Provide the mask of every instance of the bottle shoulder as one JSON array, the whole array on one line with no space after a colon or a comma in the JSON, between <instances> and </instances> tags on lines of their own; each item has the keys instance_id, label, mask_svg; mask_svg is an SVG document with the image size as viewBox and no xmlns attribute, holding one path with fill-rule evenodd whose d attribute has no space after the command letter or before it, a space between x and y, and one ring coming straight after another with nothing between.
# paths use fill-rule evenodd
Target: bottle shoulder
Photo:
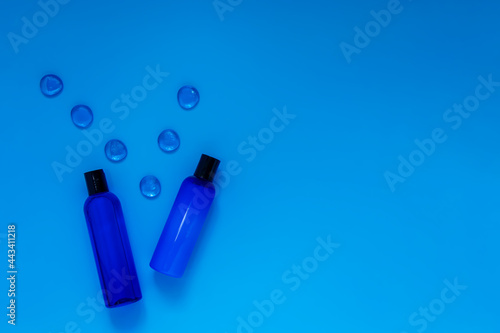
<instances>
[{"instance_id":1,"label":"bottle shoulder","mask_svg":"<svg viewBox=\"0 0 500 333\"><path fill-rule=\"evenodd\" d=\"M84 205L87 206L93 201L96 200L108 199L111 203L116 204L120 204L119 200L116 195L111 192L102 192L90 196L87 198Z\"/></svg>"},{"instance_id":2,"label":"bottle shoulder","mask_svg":"<svg viewBox=\"0 0 500 333\"><path fill-rule=\"evenodd\" d=\"M182 184L184 186L199 186L208 188L213 189L215 189L215 187L213 183L206 180L201 179L194 176L190 176L186 178L185 178Z\"/></svg>"}]
</instances>

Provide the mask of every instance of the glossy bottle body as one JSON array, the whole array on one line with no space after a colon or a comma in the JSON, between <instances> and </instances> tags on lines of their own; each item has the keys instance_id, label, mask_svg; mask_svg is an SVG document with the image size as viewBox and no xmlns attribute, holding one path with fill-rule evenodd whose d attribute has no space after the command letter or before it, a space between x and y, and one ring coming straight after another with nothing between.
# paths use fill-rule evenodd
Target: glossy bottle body
<instances>
[{"instance_id":1,"label":"glossy bottle body","mask_svg":"<svg viewBox=\"0 0 500 333\"><path fill-rule=\"evenodd\" d=\"M209 210L215 196L215 188L213 182L193 176L190 176L183 181L167 220L166 224L161 235L149 266L164 274L174 277L181 277L184 272Z\"/></svg>"},{"instance_id":2,"label":"glossy bottle body","mask_svg":"<svg viewBox=\"0 0 500 333\"><path fill-rule=\"evenodd\" d=\"M124 305L138 301L142 298L141 292L123 216L121 205L117 197L112 192L104 192L94 194L88 197L84 206L84 211L98 272L104 299L106 307L110 308Z\"/></svg>"}]
</instances>

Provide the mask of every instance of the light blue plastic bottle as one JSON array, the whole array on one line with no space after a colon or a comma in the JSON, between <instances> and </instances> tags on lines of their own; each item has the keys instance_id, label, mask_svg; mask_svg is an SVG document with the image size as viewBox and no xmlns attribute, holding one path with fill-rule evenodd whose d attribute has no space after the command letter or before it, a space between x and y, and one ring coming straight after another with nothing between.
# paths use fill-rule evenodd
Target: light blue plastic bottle
<instances>
[{"instance_id":1,"label":"light blue plastic bottle","mask_svg":"<svg viewBox=\"0 0 500 333\"><path fill-rule=\"evenodd\" d=\"M215 196L215 188L212 182L220 161L209 156L203 154L200 159L198 166L193 176L188 177L183 181L153 255L150 266L158 272L177 278L183 275L192 252L212 203Z\"/></svg>"}]
</instances>

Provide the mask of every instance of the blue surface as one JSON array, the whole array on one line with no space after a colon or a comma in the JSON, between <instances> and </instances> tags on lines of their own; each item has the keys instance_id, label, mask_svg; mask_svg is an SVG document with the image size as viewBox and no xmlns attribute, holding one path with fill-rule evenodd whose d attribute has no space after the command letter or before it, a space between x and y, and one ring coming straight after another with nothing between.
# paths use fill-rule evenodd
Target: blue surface
<instances>
[{"instance_id":1,"label":"blue surface","mask_svg":"<svg viewBox=\"0 0 500 333\"><path fill-rule=\"evenodd\" d=\"M3 180L0 240L6 254L7 224L17 224L17 328L10 327L4 313L1 331L34 332L236 332L238 325L258 324L254 332L411 332L499 332L499 246L500 87L486 81L500 82L499 5L493 2L402 0L399 7L386 1L232 2L215 9L212 1L181 1L164 3L69 1L42 27L24 31L29 38L21 37L24 18L44 24L38 2L6 0L0 15L2 92L0 103L4 125L0 132ZM100 289L82 210L86 193L83 172L103 167L111 187L121 201L144 298L133 305L109 310L95 302ZM182 179L192 174L201 152L221 159L220 189L184 277L176 280L159 274L148 265ZM88 104L94 112L93 125L83 132L72 124L69 112L75 104ZM187 112L178 107L177 90L187 84L195 86L202 96L196 108ZM158 134L166 128L176 129L183 143L173 154L164 154L157 146ZM40 93L39 80L50 72L62 77L65 90L54 99ZM124 141L129 157L117 165L105 159L104 144L112 138ZM139 181L147 174L157 175L163 191L154 201L142 197ZM6 307L8 283L4 280L2 302ZM423 315L430 304L438 315ZM386 25L377 31L374 16ZM19 40L16 53L8 38ZM468 103L471 113L454 104ZM468 289L449 288L455 281Z\"/></svg>"}]
</instances>

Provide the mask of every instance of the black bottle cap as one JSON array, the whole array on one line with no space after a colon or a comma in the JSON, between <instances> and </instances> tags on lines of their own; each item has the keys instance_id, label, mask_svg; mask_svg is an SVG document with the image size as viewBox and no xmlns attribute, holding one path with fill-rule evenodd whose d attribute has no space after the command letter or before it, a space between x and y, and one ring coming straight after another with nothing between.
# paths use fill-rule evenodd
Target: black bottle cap
<instances>
[{"instance_id":1,"label":"black bottle cap","mask_svg":"<svg viewBox=\"0 0 500 333\"><path fill-rule=\"evenodd\" d=\"M197 178L203 179L212 182L215 176L218 167L220 162L219 160L204 154L202 154L197 167L194 174Z\"/></svg>"},{"instance_id":2,"label":"black bottle cap","mask_svg":"<svg viewBox=\"0 0 500 333\"><path fill-rule=\"evenodd\" d=\"M105 175L103 170L102 169L98 169L93 171L87 172L84 174L87 187L89 196L93 195L98 193L107 192L109 191Z\"/></svg>"}]
</instances>

